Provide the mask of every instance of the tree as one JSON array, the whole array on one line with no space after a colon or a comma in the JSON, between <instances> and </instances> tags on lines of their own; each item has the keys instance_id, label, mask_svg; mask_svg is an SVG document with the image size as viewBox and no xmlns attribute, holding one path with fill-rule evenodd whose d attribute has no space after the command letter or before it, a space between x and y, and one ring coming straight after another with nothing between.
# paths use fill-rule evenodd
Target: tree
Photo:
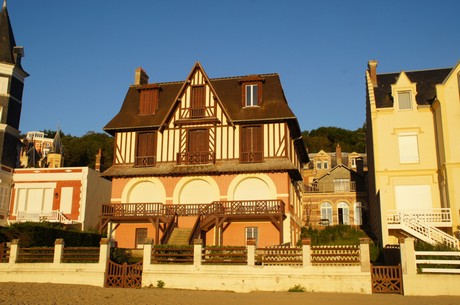
<instances>
[{"instance_id":1,"label":"tree","mask_svg":"<svg viewBox=\"0 0 460 305\"><path fill-rule=\"evenodd\" d=\"M81 137L73 136L69 134L65 134L61 132L61 138L64 149L64 166L69 167L87 166L94 169L95 167L96 155L101 148L102 150L101 171L107 169L112 165L113 155L113 138L105 133L97 133L91 130ZM44 130L46 137L51 138L56 134L56 131L48 130Z\"/></svg>"},{"instance_id":2,"label":"tree","mask_svg":"<svg viewBox=\"0 0 460 305\"><path fill-rule=\"evenodd\" d=\"M343 152L358 152L362 153L365 152L365 123L362 127L354 131L336 127L319 127L318 129L314 129L310 131L303 131L302 133L304 142L309 152L314 153L323 150L329 152L335 151L337 144L340 144Z\"/></svg>"}]
</instances>

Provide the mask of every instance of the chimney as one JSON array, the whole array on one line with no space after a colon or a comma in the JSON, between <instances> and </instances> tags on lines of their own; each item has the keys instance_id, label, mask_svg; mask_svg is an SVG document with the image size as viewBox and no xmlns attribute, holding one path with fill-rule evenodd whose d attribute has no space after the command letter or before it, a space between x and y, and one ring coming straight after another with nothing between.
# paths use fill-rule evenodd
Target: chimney
<instances>
[{"instance_id":1,"label":"chimney","mask_svg":"<svg viewBox=\"0 0 460 305\"><path fill-rule=\"evenodd\" d=\"M339 144L337 144L336 149L336 153L337 165L342 164L342 153L341 148Z\"/></svg>"},{"instance_id":2,"label":"chimney","mask_svg":"<svg viewBox=\"0 0 460 305\"><path fill-rule=\"evenodd\" d=\"M95 170L99 172L100 172L101 168L101 164L102 150L100 147L99 150L97 154L96 155L95 166Z\"/></svg>"},{"instance_id":3,"label":"chimney","mask_svg":"<svg viewBox=\"0 0 460 305\"><path fill-rule=\"evenodd\" d=\"M135 71L135 76L134 85L144 85L148 84L149 77L145 71L140 67L138 67Z\"/></svg>"},{"instance_id":4,"label":"chimney","mask_svg":"<svg viewBox=\"0 0 460 305\"><path fill-rule=\"evenodd\" d=\"M377 69L378 61L376 60L370 60L368 63L368 67L371 80L372 83L374 87L377 87L377 72L376 67Z\"/></svg>"},{"instance_id":5,"label":"chimney","mask_svg":"<svg viewBox=\"0 0 460 305\"><path fill-rule=\"evenodd\" d=\"M356 157L356 165L357 173L362 176L364 175L364 161L362 157L358 157L357 159Z\"/></svg>"}]
</instances>

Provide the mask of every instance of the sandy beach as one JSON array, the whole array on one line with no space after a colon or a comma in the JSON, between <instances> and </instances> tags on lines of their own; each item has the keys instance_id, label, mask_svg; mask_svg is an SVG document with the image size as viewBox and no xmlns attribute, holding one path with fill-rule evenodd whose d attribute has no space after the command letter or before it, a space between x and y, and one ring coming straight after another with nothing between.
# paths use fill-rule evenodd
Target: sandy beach
<instances>
[{"instance_id":1,"label":"sandy beach","mask_svg":"<svg viewBox=\"0 0 460 305\"><path fill-rule=\"evenodd\" d=\"M201 305L230 304L247 305L251 304L276 305L312 304L329 305L335 304L346 305L364 304L379 305L407 305L411 304L424 305L449 305L460 304L460 297L439 296L435 297L415 297L396 295L367 295L299 292L294 293L284 292L263 292L237 293L217 291L203 291L150 288L136 289L104 288L80 285L21 283L0 283L0 304L107 304L116 305L120 304L179 305Z\"/></svg>"}]
</instances>

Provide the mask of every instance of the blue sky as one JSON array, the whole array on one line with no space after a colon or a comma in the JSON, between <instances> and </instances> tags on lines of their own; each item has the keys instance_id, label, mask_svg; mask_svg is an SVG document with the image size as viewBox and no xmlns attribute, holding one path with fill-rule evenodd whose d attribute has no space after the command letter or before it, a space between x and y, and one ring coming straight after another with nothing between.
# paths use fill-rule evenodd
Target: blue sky
<instances>
[{"instance_id":1,"label":"blue sky","mask_svg":"<svg viewBox=\"0 0 460 305\"><path fill-rule=\"evenodd\" d=\"M302 130L309 130L324 126L336 126L353 130L361 127L365 120L365 98L364 75L369 59L379 60L378 73L452 67L460 60L459 17L460 1L390 0L309 1L233 0L212 1L92 0L69 1L57 0L8 0L7 5L17 44L25 47L24 69L31 75L26 79L20 128L22 132L60 128L66 133L79 136L89 131L99 132L119 110L128 88L133 82L135 69L141 65L150 76L150 82L160 82L184 80L196 61L200 61L210 78L275 72L280 74L288 103L298 118Z\"/></svg>"}]
</instances>

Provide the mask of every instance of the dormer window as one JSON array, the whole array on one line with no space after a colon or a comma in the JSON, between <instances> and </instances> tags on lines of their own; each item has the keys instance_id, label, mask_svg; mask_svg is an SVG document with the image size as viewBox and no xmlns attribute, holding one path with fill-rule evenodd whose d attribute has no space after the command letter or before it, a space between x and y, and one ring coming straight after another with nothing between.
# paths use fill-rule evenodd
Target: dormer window
<instances>
[{"instance_id":1,"label":"dormer window","mask_svg":"<svg viewBox=\"0 0 460 305\"><path fill-rule=\"evenodd\" d=\"M248 84L250 85L245 85L245 92L246 90L245 99L245 105L246 107L257 106L259 105L258 87L260 87L256 84Z\"/></svg>"},{"instance_id":2,"label":"dormer window","mask_svg":"<svg viewBox=\"0 0 460 305\"><path fill-rule=\"evenodd\" d=\"M158 107L159 92L159 88L158 87L156 88L151 88L141 89L140 91L140 95L139 114L142 115L148 115L155 114L156 111Z\"/></svg>"},{"instance_id":3,"label":"dormer window","mask_svg":"<svg viewBox=\"0 0 460 305\"><path fill-rule=\"evenodd\" d=\"M412 108L411 92L409 91L401 91L403 92L398 92L398 104L399 110L411 110Z\"/></svg>"},{"instance_id":4,"label":"dormer window","mask_svg":"<svg viewBox=\"0 0 460 305\"><path fill-rule=\"evenodd\" d=\"M239 81L241 85L242 91L242 107L251 107L260 106L262 102L262 86L264 79L257 75L250 75L243 78Z\"/></svg>"}]
</instances>

